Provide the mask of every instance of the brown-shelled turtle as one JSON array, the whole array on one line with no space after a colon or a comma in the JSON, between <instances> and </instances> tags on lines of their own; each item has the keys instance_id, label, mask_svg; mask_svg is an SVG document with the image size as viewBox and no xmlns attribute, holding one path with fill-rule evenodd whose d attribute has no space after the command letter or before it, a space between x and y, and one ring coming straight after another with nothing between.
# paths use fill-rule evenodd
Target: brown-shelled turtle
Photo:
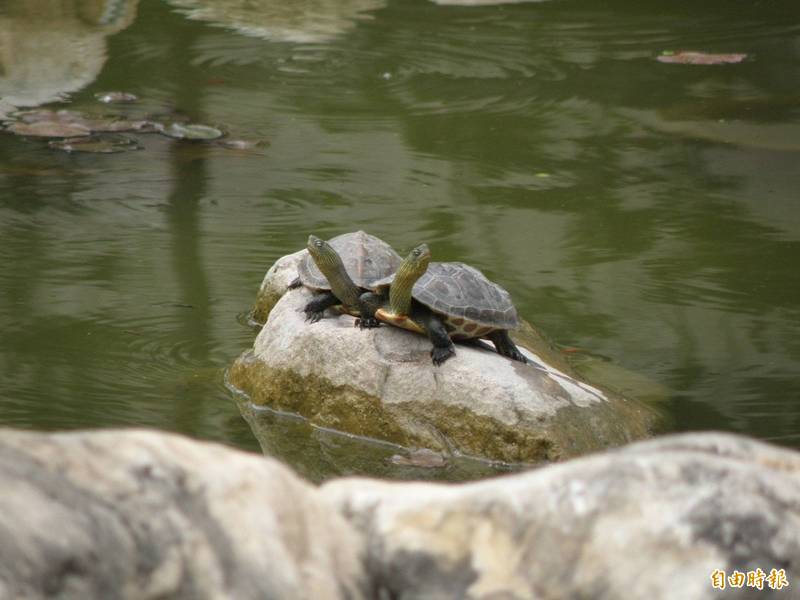
<instances>
[{"instance_id":1,"label":"brown-shelled turtle","mask_svg":"<svg viewBox=\"0 0 800 600\"><path fill-rule=\"evenodd\" d=\"M431 255L427 245L423 244L414 249L403 261L395 273L373 284L372 291L362 295L362 326L373 327L375 319L399 327L427 335L432 343L431 357L434 365L440 365L456 353L452 340L489 339L501 355L524 363L528 361L509 337L508 330L518 328L519 322L516 310L507 291L489 280L478 269L459 262L430 262Z\"/></svg>"},{"instance_id":2,"label":"brown-shelled turtle","mask_svg":"<svg viewBox=\"0 0 800 600\"><path fill-rule=\"evenodd\" d=\"M343 311L357 316L361 314L360 295L372 288L374 283L395 272L403 259L387 243L363 231L359 231L336 236L327 242L313 235L309 236L307 246L308 254L298 265L298 277L288 287L293 289L303 285L319 293L303 308L307 319L313 323L319 321L327 308L339 305Z\"/></svg>"}]
</instances>

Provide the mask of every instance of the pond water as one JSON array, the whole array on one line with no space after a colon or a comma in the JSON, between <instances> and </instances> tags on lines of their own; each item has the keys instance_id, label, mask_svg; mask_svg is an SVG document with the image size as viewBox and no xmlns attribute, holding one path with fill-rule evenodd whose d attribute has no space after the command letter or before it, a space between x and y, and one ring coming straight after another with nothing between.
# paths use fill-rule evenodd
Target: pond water
<instances>
[{"instance_id":1,"label":"pond water","mask_svg":"<svg viewBox=\"0 0 800 600\"><path fill-rule=\"evenodd\" d=\"M268 143L262 148L233 149L150 134L134 135L142 149L118 154L72 154L49 148L45 140L0 133L0 424L41 429L150 426L259 451L258 444L224 384L224 370L256 335L245 319L263 274L276 258L301 248L310 232L325 237L360 228L386 239L402 253L425 240L438 260L461 260L475 265L510 291L522 316L535 324L579 363L590 358L639 374L667 390L662 403L674 431L721 428L800 448L800 6L796 2L702 3L572 0L480 6L422 0L315 0L293 10L283 2L232 0L8 0L0 6L0 105L179 116L222 128L232 137ZM338 472L363 472L356 459L346 468L326 466L327 438L311 428L275 417L274 436L282 436L283 460L319 479ZM748 55L741 64L699 65L660 63L659 53L683 50ZM93 95L114 89L134 93L141 99L133 105L100 105Z\"/></svg>"}]
</instances>

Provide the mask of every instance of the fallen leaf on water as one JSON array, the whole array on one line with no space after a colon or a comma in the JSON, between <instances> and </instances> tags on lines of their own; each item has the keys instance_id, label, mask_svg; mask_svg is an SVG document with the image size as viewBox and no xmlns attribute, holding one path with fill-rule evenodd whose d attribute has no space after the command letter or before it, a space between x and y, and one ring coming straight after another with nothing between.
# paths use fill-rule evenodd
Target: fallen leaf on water
<instances>
[{"instance_id":1,"label":"fallen leaf on water","mask_svg":"<svg viewBox=\"0 0 800 600\"><path fill-rule=\"evenodd\" d=\"M134 120L128 119L119 114L101 115L88 115L80 112L67 110L54 111L45 109L17 112L12 117L18 121L8 127L10 131L19 135L37 135L45 137L71 137L89 134L81 133L81 128L94 132L115 132L132 131L142 133L160 132L164 126L160 123L149 120ZM43 133L62 129L66 130L65 134Z\"/></svg>"},{"instance_id":2,"label":"fallen leaf on water","mask_svg":"<svg viewBox=\"0 0 800 600\"><path fill-rule=\"evenodd\" d=\"M7 128L7 130L17 135L27 136L63 138L83 136L87 136L91 134L91 130L81 124L56 121L38 121L33 123L15 122L10 124Z\"/></svg>"},{"instance_id":3,"label":"fallen leaf on water","mask_svg":"<svg viewBox=\"0 0 800 600\"><path fill-rule=\"evenodd\" d=\"M15 119L24 123L50 122L73 123L80 121L84 119L84 114L75 111L65 110L54 111L47 109L37 109L33 110L18 111L10 115Z\"/></svg>"},{"instance_id":4,"label":"fallen leaf on water","mask_svg":"<svg viewBox=\"0 0 800 600\"><path fill-rule=\"evenodd\" d=\"M130 120L114 117L110 118L87 119L83 124L94 132L118 132L131 131L145 133L160 132L164 126L156 122L145 120Z\"/></svg>"},{"instance_id":5,"label":"fallen leaf on water","mask_svg":"<svg viewBox=\"0 0 800 600\"><path fill-rule=\"evenodd\" d=\"M742 62L748 55L743 53L713 54L695 51L680 51L678 52L666 51L656 57L656 60L662 63L679 64L711 65L724 64L733 64Z\"/></svg>"}]
</instances>

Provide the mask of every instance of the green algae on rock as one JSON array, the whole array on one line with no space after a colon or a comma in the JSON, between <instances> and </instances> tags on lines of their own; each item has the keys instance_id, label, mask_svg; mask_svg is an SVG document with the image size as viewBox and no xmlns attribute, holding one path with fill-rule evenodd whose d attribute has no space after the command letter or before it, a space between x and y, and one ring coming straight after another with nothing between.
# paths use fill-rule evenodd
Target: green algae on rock
<instances>
[{"instance_id":1,"label":"green algae on rock","mask_svg":"<svg viewBox=\"0 0 800 600\"><path fill-rule=\"evenodd\" d=\"M311 293L303 288L286 292L287 286L296 276L297 265L306 253L302 251L276 261L261 286L253 319L267 321L251 349L238 358L228 373L229 383L249 396L252 402L301 415L315 425L411 447L428 447L497 461L530 463L557 460L648 437L658 425L659 414L650 407L581 381L537 331L526 325L514 336L531 364L513 362L485 349L460 345L457 357L440 367L431 366L425 337L388 326L362 332L353 326L353 316L337 315L310 326L303 319L302 310Z\"/></svg>"}]
</instances>

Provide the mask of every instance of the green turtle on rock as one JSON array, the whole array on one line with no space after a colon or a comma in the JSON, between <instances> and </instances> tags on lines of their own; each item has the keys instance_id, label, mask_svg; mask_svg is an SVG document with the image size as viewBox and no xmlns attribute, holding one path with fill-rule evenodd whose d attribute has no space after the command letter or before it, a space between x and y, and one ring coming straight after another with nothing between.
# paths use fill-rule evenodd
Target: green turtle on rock
<instances>
[{"instance_id":1,"label":"green turtle on rock","mask_svg":"<svg viewBox=\"0 0 800 600\"><path fill-rule=\"evenodd\" d=\"M307 245L308 253L300 262L298 269L298 278L288 285L290 290L304 285L318 294L303 307L307 320L313 323L319 321L327 308L339 305L343 311L356 316L361 314L361 294L370 289L374 283L393 273L403 260L385 241L361 231L336 236L327 242L313 235L309 236Z\"/></svg>"},{"instance_id":2,"label":"green turtle on rock","mask_svg":"<svg viewBox=\"0 0 800 600\"><path fill-rule=\"evenodd\" d=\"M432 343L431 357L434 365L440 365L456 353L452 340L490 339L500 355L525 363L528 361L509 337L508 330L517 328L519 324L516 310L507 291L489 280L478 269L459 262L430 262L431 255L426 243L413 249L394 273L372 284L372 292L365 292L360 298L362 304L360 326L375 327L376 320L427 335Z\"/></svg>"}]
</instances>

